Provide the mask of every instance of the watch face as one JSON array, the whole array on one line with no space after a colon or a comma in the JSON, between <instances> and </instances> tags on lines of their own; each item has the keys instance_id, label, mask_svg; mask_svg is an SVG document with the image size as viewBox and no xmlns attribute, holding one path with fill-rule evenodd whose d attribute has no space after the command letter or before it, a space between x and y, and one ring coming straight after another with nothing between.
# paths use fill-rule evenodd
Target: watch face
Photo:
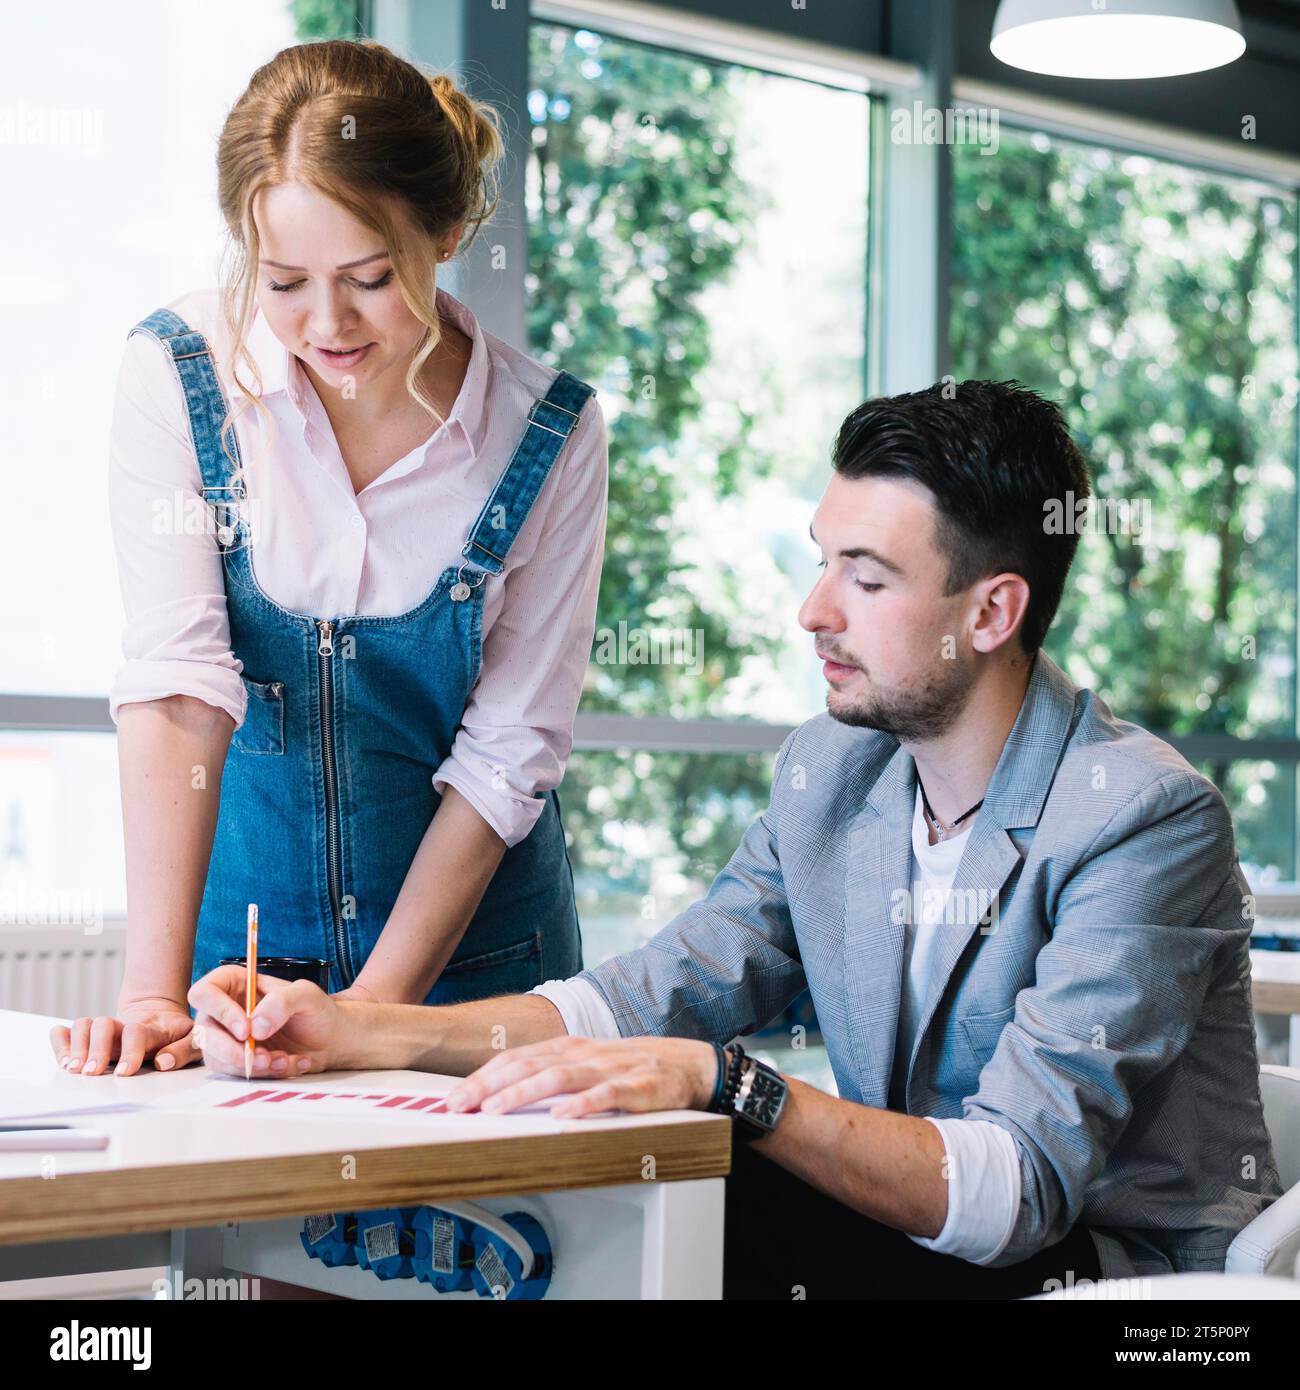
<instances>
[{"instance_id":1,"label":"watch face","mask_svg":"<svg viewBox=\"0 0 1300 1390\"><path fill-rule=\"evenodd\" d=\"M785 1098L787 1089L785 1081L779 1076L757 1068L744 1107L744 1114L766 1128L774 1128Z\"/></svg>"}]
</instances>

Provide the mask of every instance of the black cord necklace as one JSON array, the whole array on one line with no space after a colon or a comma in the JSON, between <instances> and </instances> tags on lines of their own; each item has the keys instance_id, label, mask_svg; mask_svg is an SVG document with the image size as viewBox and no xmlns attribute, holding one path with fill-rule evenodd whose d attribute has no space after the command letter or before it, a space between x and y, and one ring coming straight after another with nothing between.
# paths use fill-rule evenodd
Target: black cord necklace
<instances>
[{"instance_id":1,"label":"black cord necklace","mask_svg":"<svg viewBox=\"0 0 1300 1390\"><path fill-rule=\"evenodd\" d=\"M925 815L941 839L946 838L964 821L976 812L983 805L983 798L962 815L947 825L940 821L931 808L923 784L918 776L918 786L920 787Z\"/></svg>"}]
</instances>

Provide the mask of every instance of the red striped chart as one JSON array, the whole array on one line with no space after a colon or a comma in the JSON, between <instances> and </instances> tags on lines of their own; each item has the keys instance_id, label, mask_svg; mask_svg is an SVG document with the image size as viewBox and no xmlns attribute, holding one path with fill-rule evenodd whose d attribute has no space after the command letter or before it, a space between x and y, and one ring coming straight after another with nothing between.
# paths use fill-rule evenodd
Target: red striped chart
<instances>
[{"instance_id":1,"label":"red striped chart","mask_svg":"<svg viewBox=\"0 0 1300 1390\"><path fill-rule=\"evenodd\" d=\"M558 1132L560 1127L582 1122L573 1120L550 1120L550 1108L557 1096L527 1104L505 1114L447 1111L444 1097L460 1078L429 1074L425 1084L442 1087L440 1096L417 1090L414 1081L400 1073L379 1073L363 1076L324 1076L314 1084L225 1078L205 1080L196 1077L197 1085L183 1087L153 1103L153 1108L224 1113L232 1118L315 1120L330 1122L362 1122L368 1126L382 1121L417 1128L494 1130L504 1134L515 1132ZM537 1129L544 1122L556 1129Z\"/></svg>"},{"instance_id":2,"label":"red striped chart","mask_svg":"<svg viewBox=\"0 0 1300 1390\"><path fill-rule=\"evenodd\" d=\"M430 1113L446 1113L443 1097L405 1095L382 1092L374 1093L355 1093L287 1090L277 1088L253 1090L221 1102L216 1108L226 1109L256 1105L308 1105L314 1102L327 1102L332 1106L339 1102L354 1102L358 1109L373 1108L382 1110L423 1111Z\"/></svg>"}]
</instances>

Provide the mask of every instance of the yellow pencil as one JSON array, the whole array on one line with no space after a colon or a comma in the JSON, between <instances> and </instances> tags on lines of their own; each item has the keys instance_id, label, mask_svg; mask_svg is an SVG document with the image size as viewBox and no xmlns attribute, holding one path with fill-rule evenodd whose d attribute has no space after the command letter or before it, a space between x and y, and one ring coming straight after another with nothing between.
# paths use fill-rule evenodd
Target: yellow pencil
<instances>
[{"instance_id":1,"label":"yellow pencil","mask_svg":"<svg viewBox=\"0 0 1300 1390\"><path fill-rule=\"evenodd\" d=\"M256 985L257 961L258 906L251 902L248 907L246 961L247 976L246 1005L249 1031L245 1046L245 1078L251 1079L255 1046L252 1035L252 1017L256 1004L257 996Z\"/></svg>"}]
</instances>

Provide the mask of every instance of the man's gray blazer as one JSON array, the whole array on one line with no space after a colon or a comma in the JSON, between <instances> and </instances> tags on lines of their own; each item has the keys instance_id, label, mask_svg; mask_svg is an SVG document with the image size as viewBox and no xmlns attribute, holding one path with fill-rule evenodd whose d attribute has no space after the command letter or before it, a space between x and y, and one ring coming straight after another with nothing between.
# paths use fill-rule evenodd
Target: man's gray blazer
<instances>
[{"instance_id":1,"label":"man's gray blazer","mask_svg":"<svg viewBox=\"0 0 1300 1390\"><path fill-rule=\"evenodd\" d=\"M953 883L953 901L934 947L930 988L906 1074L906 1109L911 1115L989 1120L1010 1132L1020 1153L1021 1199L1013 1234L994 1265L1012 1265L1059 1241L1077 1221L1092 1229L1106 1276L1221 1269L1232 1237L1282 1192L1261 1109L1249 968L1250 891L1239 867L1230 817L1219 791L1168 744L1111 711L1040 652L1019 714L1002 751ZM771 799L703 900L678 915L645 946L581 973L608 1001L623 1035L673 1035L725 1042L759 1029L809 986L841 1097L886 1108L894 1056L912 863L915 763L894 737L819 715L795 730L777 755Z\"/></svg>"}]
</instances>

